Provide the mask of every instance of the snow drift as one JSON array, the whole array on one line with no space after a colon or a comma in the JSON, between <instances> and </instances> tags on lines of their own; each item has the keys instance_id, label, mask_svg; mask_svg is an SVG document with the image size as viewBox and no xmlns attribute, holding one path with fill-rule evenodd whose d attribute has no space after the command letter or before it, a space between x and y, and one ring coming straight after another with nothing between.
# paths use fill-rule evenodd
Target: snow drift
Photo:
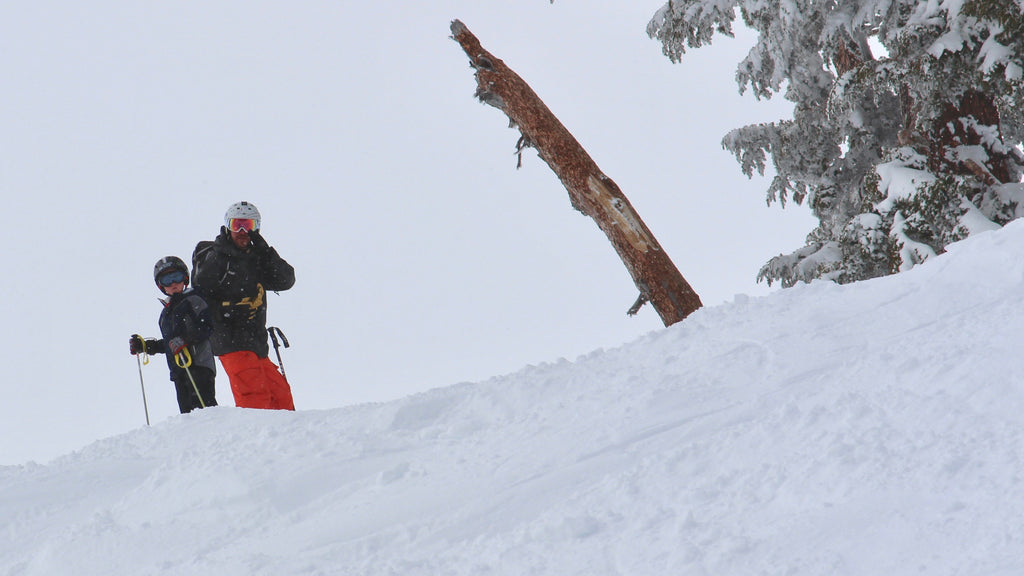
<instances>
[{"instance_id":1,"label":"snow drift","mask_svg":"<svg viewBox=\"0 0 1024 576\"><path fill-rule=\"evenodd\" d=\"M817 283L699 311L682 323L613 350L529 368L480 383L454 385L388 403L293 413L213 408L100 441L50 463L0 468L0 573L15 575L441 575L527 574L576 575L931 575L1024 573L1024 413L1020 351L1024 341L1024 222L952 245L948 253L901 275L845 286Z\"/></svg>"}]
</instances>

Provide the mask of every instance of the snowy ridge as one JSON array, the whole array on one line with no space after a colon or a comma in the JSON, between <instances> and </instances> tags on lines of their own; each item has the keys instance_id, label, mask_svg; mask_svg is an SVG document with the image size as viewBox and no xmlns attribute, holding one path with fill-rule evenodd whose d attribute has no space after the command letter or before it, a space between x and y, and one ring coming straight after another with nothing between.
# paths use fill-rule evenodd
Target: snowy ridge
<instances>
[{"instance_id":1,"label":"snowy ridge","mask_svg":"<svg viewBox=\"0 0 1024 576\"><path fill-rule=\"evenodd\" d=\"M704 574L914 575L1024 574L1024 394L1020 351L1024 337L1024 222L953 245L949 253L901 275L846 286L818 283L699 311L684 322L613 350L527 369L480 383L455 385L387 403L290 414L218 407L103 440L45 465L0 467L0 575L174 575L481 574L624 575Z\"/></svg>"}]
</instances>

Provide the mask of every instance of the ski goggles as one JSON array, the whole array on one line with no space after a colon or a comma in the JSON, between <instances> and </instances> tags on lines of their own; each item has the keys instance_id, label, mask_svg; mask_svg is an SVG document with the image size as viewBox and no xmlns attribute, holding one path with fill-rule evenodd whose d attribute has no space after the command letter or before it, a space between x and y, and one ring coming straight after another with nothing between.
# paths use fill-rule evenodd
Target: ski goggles
<instances>
[{"instance_id":1,"label":"ski goggles","mask_svg":"<svg viewBox=\"0 0 1024 576\"><path fill-rule=\"evenodd\" d=\"M259 228L259 223L257 219L233 218L228 220L228 229L232 232L253 232Z\"/></svg>"},{"instance_id":2,"label":"ski goggles","mask_svg":"<svg viewBox=\"0 0 1024 576\"><path fill-rule=\"evenodd\" d=\"M183 272L179 270L174 270L159 276L157 280L159 285L163 287L168 287L174 284L185 282L187 275Z\"/></svg>"}]
</instances>

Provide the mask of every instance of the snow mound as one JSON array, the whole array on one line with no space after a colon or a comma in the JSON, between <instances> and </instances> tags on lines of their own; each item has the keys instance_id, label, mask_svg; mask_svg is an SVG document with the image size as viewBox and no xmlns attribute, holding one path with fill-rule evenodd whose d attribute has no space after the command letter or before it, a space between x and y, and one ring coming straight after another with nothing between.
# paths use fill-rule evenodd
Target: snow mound
<instances>
[{"instance_id":1,"label":"snow mound","mask_svg":"<svg viewBox=\"0 0 1024 576\"><path fill-rule=\"evenodd\" d=\"M292 413L213 408L92 444L47 465L0 467L0 573L24 576L135 574L221 576L363 574L425 575L546 574L563 576L699 574L915 575L1024 574L1024 417L1020 353L1024 331L1024 222L953 244L949 252L901 275L845 286L820 282L699 311L684 322L618 348L538 366L478 383L460 384L382 404Z\"/></svg>"}]
</instances>

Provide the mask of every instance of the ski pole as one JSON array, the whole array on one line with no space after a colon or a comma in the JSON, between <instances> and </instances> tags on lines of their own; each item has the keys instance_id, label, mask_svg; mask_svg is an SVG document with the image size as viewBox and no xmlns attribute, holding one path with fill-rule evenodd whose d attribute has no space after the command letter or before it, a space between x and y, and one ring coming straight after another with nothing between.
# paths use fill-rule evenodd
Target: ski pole
<instances>
[{"instance_id":1,"label":"ski pole","mask_svg":"<svg viewBox=\"0 0 1024 576\"><path fill-rule=\"evenodd\" d=\"M205 403L200 393L193 377L189 369L192 362L191 356L186 346L175 357L175 361L178 366L184 368L192 385L200 404L201 408L206 408Z\"/></svg>"},{"instance_id":2,"label":"ski pole","mask_svg":"<svg viewBox=\"0 0 1024 576\"><path fill-rule=\"evenodd\" d=\"M279 350L279 343L277 335L279 335L285 348L291 347L290 346L289 342L282 331L278 328L272 326L267 328L270 337L273 344L278 361L278 364L281 370L282 375L287 382L287 378Z\"/></svg>"},{"instance_id":3,"label":"ski pole","mask_svg":"<svg viewBox=\"0 0 1024 576\"><path fill-rule=\"evenodd\" d=\"M144 382L142 370L142 365L143 363L139 355L136 355L137 359L141 387L147 426L151 425L150 424L150 420L148 412L148 407L144 385ZM148 363L148 356L145 362ZM145 351L141 354L145 355Z\"/></svg>"}]
</instances>

